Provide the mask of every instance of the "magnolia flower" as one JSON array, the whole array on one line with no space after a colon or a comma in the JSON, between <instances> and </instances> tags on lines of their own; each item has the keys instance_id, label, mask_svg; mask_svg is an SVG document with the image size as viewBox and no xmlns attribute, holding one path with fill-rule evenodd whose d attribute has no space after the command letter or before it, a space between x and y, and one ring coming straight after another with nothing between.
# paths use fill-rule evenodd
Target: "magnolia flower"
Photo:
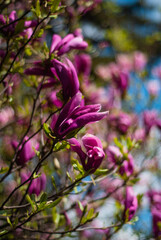
<instances>
[{"instance_id":1,"label":"magnolia flower","mask_svg":"<svg viewBox=\"0 0 161 240\"><path fill-rule=\"evenodd\" d=\"M75 135L76 131L77 131L89 123L98 121L106 117L108 112L99 112L101 108L100 104L88 105L84 106L84 102L82 98L82 95L79 91L77 94L72 97L64 107L56 121L55 117L53 118L53 122L51 123L53 131L55 136L60 139L69 138Z\"/></svg>"},{"instance_id":2,"label":"magnolia flower","mask_svg":"<svg viewBox=\"0 0 161 240\"><path fill-rule=\"evenodd\" d=\"M128 71L128 72L132 71L133 67L132 58L132 56L128 54L119 54L116 56L117 62L118 66L119 64L120 69L122 69L124 71Z\"/></svg>"},{"instance_id":3,"label":"magnolia flower","mask_svg":"<svg viewBox=\"0 0 161 240\"><path fill-rule=\"evenodd\" d=\"M147 195L149 197L151 205L151 209L153 225L153 229L154 235L156 238L156 239L160 239L161 235L161 227L160 229L159 224L161 221L161 191L152 190L148 192Z\"/></svg>"},{"instance_id":4,"label":"magnolia flower","mask_svg":"<svg viewBox=\"0 0 161 240\"><path fill-rule=\"evenodd\" d=\"M128 216L128 221L130 221L133 217L135 214L138 207L138 203L137 198L134 193L132 187L128 186L127 188L126 186L126 191L125 204L124 202L125 208L124 213L124 217L126 220L126 213Z\"/></svg>"},{"instance_id":5,"label":"magnolia flower","mask_svg":"<svg viewBox=\"0 0 161 240\"><path fill-rule=\"evenodd\" d=\"M148 192L147 195L149 197L151 204L152 208L154 206L156 208L161 211L161 191L152 190Z\"/></svg>"},{"instance_id":6,"label":"magnolia flower","mask_svg":"<svg viewBox=\"0 0 161 240\"><path fill-rule=\"evenodd\" d=\"M75 55L75 56L74 60L77 71L78 74L82 74L84 77L88 78L90 74L91 68L91 59L90 55L83 53L84 54Z\"/></svg>"},{"instance_id":7,"label":"magnolia flower","mask_svg":"<svg viewBox=\"0 0 161 240\"><path fill-rule=\"evenodd\" d=\"M9 107L6 107L1 110L0 111L0 127L2 127L7 124L13 121L14 117L14 112L13 108Z\"/></svg>"},{"instance_id":8,"label":"magnolia flower","mask_svg":"<svg viewBox=\"0 0 161 240\"><path fill-rule=\"evenodd\" d=\"M157 97L159 93L160 89L160 85L158 81L159 80L152 80L147 83L147 87L149 94L153 97Z\"/></svg>"},{"instance_id":9,"label":"magnolia flower","mask_svg":"<svg viewBox=\"0 0 161 240\"><path fill-rule=\"evenodd\" d=\"M59 108L60 107L62 107L62 103L57 97L57 92L55 91L51 91L48 95L47 93L47 98L48 104L49 106L53 106L54 105Z\"/></svg>"},{"instance_id":10,"label":"magnolia flower","mask_svg":"<svg viewBox=\"0 0 161 240\"><path fill-rule=\"evenodd\" d=\"M121 112L117 115L110 115L109 120L110 127L111 126L115 128L122 134L126 134L128 130L133 123L134 121L134 117L129 115L129 114L122 112Z\"/></svg>"},{"instance_id":11,"label":"magnolia flower","mask_svg":"<svg viewBox=\"0 0 161 240\"><path fill-rule=\"evenodd\" d=\"M53 73L55 74L62 84L63 92L63 96L66 101L67 99L68 101L69 97L73 97L79 90L79 82L78 78L77 73L74 66L70 60L66 58L66 64L63 63L57 60L56 59L52 60L53 68L50 70L54 71Z\"/></svg>"},{"instance_id":12,"label":"magnolia flower","mask_svg":"<svg viewBox=\"0 0 161 240\"><path fill-rule=\"evenodd\" d=\"M130 176L133 173L134 169L134 161L132 155L130 154L127 155L126 160L123 155L119 149L118 147L114 146L109 146L107 149L107 154L108 160L116 166L121 164L120 168L119 169L119 173L122 175Z\"/></svg>"},{"instance_id":13,"label":"magnolia flower","mask_svg":"<svg viewBox=\"0 0 161 240\"><path fill-rule=\"evenodd\" d=\"M115 164L122 159L123 156L118 147L114 146L109 146L107 149L107 153L108 159L109 161Z\"/></svg>"},{"instance_id":14,"label":"magnolia flower","mask_svg":"<svg viewBox=\"0 0 161 240\"><path fill-rule=\"evenodd\" d=\"M22 144L19 148L19 152L16 162L19 165L23 165L34 157L36 154L33 148L33 144L36 150L38 150L39 146L39 143L35 141L31 140L28 141L24 144L23 148L22 149ZM17 146L18 146L18 142L15 140L13 140L12 143L13 148L16 150ZM26 136L23 142L23 143L27 140L28 140L28 136L27 138Z\"/></svg>"},{"instance_id":15,"label":"magnolia flower","mask_svg":"<svg viewBox=\"0 0 161 240\"><path fill-rule=\"evenodd\" d=\"M115 84L117 88L121 93L123 97L124 95L125 94L127 89L129 85L129 76L127 72L120 71L118 74L112 74L112 79Z\"/></svg>"},{"instance_id":16,"label":"magnolia flower","mask_svg":"<svg viewBox=\"0 0 161 240\"><path fill-rule=\"evenodd\" d=\"M145 127L146 133L148 134L150 130L153 126L156 126L158 117L156 111L152 110L153 111L148 111L148 110L144 112L143 115L143 119Z\"/></svg>"},{"instance_id":17,"label":"magnolia flower","mask_svg":"<svg viewBox=\"0 0 161 240\"><path fill-rule=\"evenodd\" d=\"M45 189L46 183L46 176L43 172L40 177L33 179L28 191L30 195L32 194L36 194L38 196L41 192L42 191ZM22 172L21 175L21 183L25 182L31 175L31 173L29 172Z\"/></svg>"},{"instance_id":18,"label":"magnolia flower","mask_svg":"<svg viewBox=\"0 0 161 240\"><path fill-rule=\"evenodd\" d=\"M56 51L58 56L62 55L68 52L72 49L84 49L88 46L87 42L84 41L82 36L75 36L74 34L70 34L66 35L63 39L59 36L60 35L54 34L52 38L50 50L50 54Z\"/></svg>"},{"instance_id":19,"label":"magnolia flower","mask_svg":"<svg viewBox=\"0 0 161 240\"><path fill-rule=\"evenodd\" d=\"M18 20L16 23L15 19L16 21L18 17L17 16L16 11L12 11L9 16L9 21L10 25L6 27L4 27L2 31L6 34L10 33L14 33ZM35 27L37 25L37 21L35 20L31 20L27 21L27 19L24 23L24 27L21 33L19 34L23 35L25 34L29 38L31 37L32 33L28 33L30 32L28 31L33 32L31 27ZM7 17L0 14L0 24L4 25L8 23L7 21Z\"/></svg>"},{"instance_id":20,"label":"magnolia flower","mask_svg":"<svg viewBox=\"0 0 161 240\"><path fill-rule=\"evenodd\" d=\"M123 163L120 168L119 171L120 174L123 175L124 175L124 174L128 177L133 174L134 170L134 162L133 158L131 154L128 154L128 159L123 161Z\"/></svg>"},{"instance_id":21,"label":"magnolia flower","mask_svg":"<svg viewBox=\"0 0 161 240\"><path fill-rule=\"evenodd\" d=\"M143 128L139 129L137 129L132 136L132 138L136 140L137 141L143 141L147 138L146 137L145 129Z\"/></svg>"},{"instance_id":22,"label":"magnolia flower","mask_svg":"<svg viewBox=\"0 0 161 240\"><path fill-rule=\"evenodd\" d=\"M105 154L103 150L102 144L99 138L96 137L91 134L87 134L83 137L82 138L82 142L86 150L86 154L82 149L80 143L74 138L70 138L72 139L68 140L71 146L71 149L77 153L80 158L82 164L85 171L90 171L90 173L94 173L96 170L100 165L105 155Z\"/></svg>"},{"instance_id":23,"label":"magnolia flower","mask_svg":"<svg viewBox=\"0 0 161 240\"><path fill-rule=\"evenodd\" d=\"M152 208L151 212L152 212L153 229L153 230L155 238L159 240L161 237L161 230L160 226L161 220L161 210L159 210L156 208Z\"/></svg>"},{"instance_id":24,"label":"magnolia flower","mask_svg":"<svg viewBox=\"0 0 161 240\"><path fill-rule=\"evenodd\" d=\"M157 66L152 69L152 73L160 79L161 79L161 65L159 65Z\"/></svg>"},{"instance_id":25,"label":"magnolia flower","mask_svg":"<svg viewBox=\"0 0 161 240\"><path fill-rule=\"evenodd\" d=\"M63 63L55 59L54 59L50 61L46 60L45 62L38 61L34 63L34 67L26 69L25 72L25 74L30 75L43 76L50 77L50 80L49 78L48 83L43 84L44 87L49 87L54 86L54 85L56 82L55 78L56 78L61 82L63 91L63 96L65 100L68 100L70 96L71 97L72 97L78 92L79 88L79 82L76 70L74 66L70 60L66 58L65 59L65 63Z\"/></svg>"},{"instance_id":26,"label":"magnolia flower","mask_svg":"<svg viewBox=\"0 0 161 240\"><path fill-rule=\"evenodd\" d=\"M147 58L145 54L141 52L137 51L135 52L134 53L133 58L134 70L137 71L142 71L146 65L147 62Z\"/></svg>"}]
</instances>

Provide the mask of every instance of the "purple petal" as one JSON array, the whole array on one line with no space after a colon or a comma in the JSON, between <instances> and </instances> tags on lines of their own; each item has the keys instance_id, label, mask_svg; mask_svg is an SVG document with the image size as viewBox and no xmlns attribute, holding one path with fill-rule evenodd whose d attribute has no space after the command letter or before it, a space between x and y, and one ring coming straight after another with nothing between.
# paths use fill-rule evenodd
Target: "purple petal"
<instances>
[{"instance_id":1,"label":"purple petal","mask_svg":"<svg viewBox=\"0 0 161 240\"><path fill-rule=\"evenodd\" d=\"M126 192L125 207L125 213L129 208L129 220L131 220L135 213L137 209L138 205L137 197L135 195L133 191L132 187L128 187L126 188Z\"/></svg>"},{"instance_id":2,"label":"purple petal","mask_svg":"<svg viewBox=\"0 0 161 240\"><path fill-rule=\"evenodd\" d=\"M72 119L75 119L80 116L90 112L96 112L100 111L101 107L101 105L99 104L95 104L93 105L88 105L81 107L80 108L75 110L75 113L73 110L72 115ZM68 119L70 116L69 114Z\"/></svg>"},{"instance_id":3,"label":"purple petal","mask_svg":"<svg viewBox=\"0 0 161 240\"><path fill-rule=\"evenodd\" d=\"M28 28L35 27L37 24L38 23L37 20L28 20L30 21L25 21L24 26L24 27Z\"/></svg>"},{"instance_id":4,"label":"purple petal","mask_svg":"<svg viewBox=\"0 0 161 240\"><path fill-rule=\"evenodd\" d=\"M63 90L63 95L66 100L70 97L72 97L78 92L79 88L79 82L76 71L72 63L67 59L66 60L69 66L69 67L65 64L55 59L52 62L55 69L57 75L62 84Z\"/></svg>"},{"instance_id":5,"label":"purple petal","mask_svg":"<svg viewBox=\"0 0 161 240\"><path fill-rule=\"evenodd\" d=\"M74 37L74 35L73 34L69 34L67 35L61 40L57 46L57 49L59 49L58 55L60 55L66 53L67 50L68 52L68 47L69 49L68 44Z\"/></svg>"},{"instance_id":6,"label":"purple petal","mask_svg":"<svg viewBox=\"0 0 161 240\"><path fill-rule=\"evenodd\" d=\"M50 50L50 54L56 50L57 50L58 46L57 48L58 44L59 42L60 44L61 38L59 35L55 34L54 34L52 38L52 40Z\"/></svg>"},{"instance_id":7,"label":"purple petal","mask_svg":"<svg viewBox=\"0 0 161 240\"><path fill-rule=\"evenodd\" d=\"M5 24L6 23L6 19L1 13L0 16L0 22L1 24Z\"/></svg>"},{"instance_id":8,"label":"purple petal","mask_svg":"<svg viewBox=\"0 0 161 240\"><path fill-rule=\"evenodd\" d=\"M70 49L81 49L79 50L84 49L88 46L88 43L84 41L83 40L81 37L76 37L70 41L69 45Z\"/></svg>"},{"instance_id":9,"label":"purple petal","mask_svg":"<svg viewBox=\"0 0 161 240\"><path fill-rule=\"evenodd\" d=\"M82 140L83 144L85 147L87 151L94 147L98 147L102 149L103 147L102 148L102 144L100 140L100 139L95 136L91 134L86 134L83 138L82 136Z\"/></svg>"},{"instance_id":10,"label":"purple petal","mask_svg":"<svg viewBox=\"0 0 161 240\"><path fill-rule=\"evenodd\" d=\"M16 12L17 11L12 11L9 16L10 23L11 22L13 21L16 20L17 17Z\"/></svg>"},{"instance_id":11,"label":"purple petal","mask_svg":"<svg viewBox=\"0 0 161 240\"><path fill-rule=\"evenodd\" d=\"M76 152L79 156L81 160L81 161L83 165L87 156L82 150L80 143L74 138L72 138L67 141L71 144L70 145L72 150Z\"/></svg>"},{"instance_id":12,"label":"purple petal","mask_svg":"<svg viewBox=\"0 0 161 240\"><path fill-rule=\"evenodd\" d=\"M69 114L75 110L77 107L78 109L80 105L82 100L82 96L81 92L78 92L76 95L71 98L69 102L65 105L58 118L56 125L56 127L60 127L58 126L67 118Z\"/></svg>"},{"instance_id":13,"label":"purple petal","mask_svg":"<svg viewBox=\"0 0 161 240\"><path fill-rule=\"evenodd\" d=\"M89 123L98 121L102 119L106 116L108 112L97 113L93 112L92 113L88 113L81 116L77 118L73 121L74 120L70 119L69 118L68 122L63 122L65 123L61 124L61 128L59 130L59 134L63 136L64 136L68 133L78 128L82 128L83 127L87 124ZM69 122L69 120L71 120L71 122Z\"/></svg>"},{"instance_id":14,"label":"purple petal","mask_svg":"<svg viewBox=\"0 0 161 240\"><path fill-rule=\"evenodd\" d=\"M70 96L72 97L73 96L78 92L79 88L79 82L76 70L74 66L70 60L66 58L66 61L68 66L68 70L70 74L70 86L71 90L70 92L71 92ZM68 86L69 88L69 85Z\"/></svg>"}]
</instances>

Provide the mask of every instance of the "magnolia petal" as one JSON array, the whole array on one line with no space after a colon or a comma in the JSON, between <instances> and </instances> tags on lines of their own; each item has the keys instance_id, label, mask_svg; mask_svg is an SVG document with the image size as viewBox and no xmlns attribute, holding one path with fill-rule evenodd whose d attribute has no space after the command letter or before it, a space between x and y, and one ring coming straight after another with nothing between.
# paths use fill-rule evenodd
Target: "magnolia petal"
<instances>
[{"instance_id":1,"label":"magnolia petal","mask_svg":"<svg viewBox=\"0 0 161 240\"><path fill-rule=\"evenodd\" d=\"M83 139L82 140L83 144L85 147L87 151L94 147L95 146L96 146L102 149L103 148L102 145L101 140L95 136L91 134L87 134L81 138Z\"/></svg>"},{"instance_id":2,"label":"magnolia petal","mask_svg":"<svg viewBox=\"0 0 161 240\"><path fill-rule=\"evenodd\" d=\"M88 43L84 41L83 41L82 37L76 37L72 39L69 43L69 48L72 49L79 49L77 50L85 49L88 45Z\"/></svg>"},{"instance_id":3,"label":"magnolia petal","mask_svg":"<svg viewBox=\"0 0 161 240\"><path fill-rule=\"evenodd\" d=\"M70 143L71 149L77 153L80 158L81 162L84 163L87 156L82 150L80 143L74 138L72 138L67 141Z\"/></svg>"},{"instance_id":4,"label":"magnolia petal","mask_svg":"<svg viewBox=\"0 0 161 240\"><path fill-rule=\"evenodd\" d=\"M50 54L56 50L57 50L58 43L60 43L61 39L61 37L59 35L55 34L54 34L52 38L50 50Z\"/></svg>"},{"instance_id":5,"label":"magnolia petal","mask_svg":"<svg viewBox=\"0 0 161 240\"><path fill-rule=\"evenodd\" d=\"M63 137L64 136L68 133L78 128L84 127L85 125L89 123L98 121L104 118L105 116L106 118L107 112L98 113L92 112L93 113L88 113L81 116L80 116L73 121L67 128L64 127L66 123L65 124L65 120L61 127L62 129L59 130L59 135L60 133Z\"/></svg>"},{"instance_id":6,"label":"magnolia petal","mask_svg":"<svg viewBox=\"0 0 161 240\"><path fill-rule=\"evenodd\" d=\"M70 114L77 108L79 108L80 105L82 100L82 96L81 92L79 92L74 96L72 97L64 107L59 116L57 122L55 126L56 127L58 128L59 126L69 115Z\"/></svg>"}]
</instances>

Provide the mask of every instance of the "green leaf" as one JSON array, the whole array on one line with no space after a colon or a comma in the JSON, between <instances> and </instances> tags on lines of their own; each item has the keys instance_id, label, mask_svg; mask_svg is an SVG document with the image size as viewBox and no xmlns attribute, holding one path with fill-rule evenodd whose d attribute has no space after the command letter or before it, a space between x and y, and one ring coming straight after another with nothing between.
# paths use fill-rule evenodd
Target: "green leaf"
<instances>
[{"instance_id":1,"label":"green leaf","mask_svg":"<svg viewBox=\"0 0 161 240\"><path fill-rule=\"evenodd\" d=\"M13 227L13 226L11 222L9 217L7 217L7 222L11 227L12 229Z\"/></svg>"},{"instance_id":2,"label":"green leaf","mask_svg":"<svg viewBox=\"0 0 161 240\"><path fill-rule=\"evenodd\" d=\"M35 12L37 16L37 17L41 17L40 5L40 1L38 0L37 0L36 5Z\"/></svg>"},{"instance_id":3,"label":"green leaf","mask_svg":"<svg viewBox=\"0 0 161 240\"><path fill-rule=\"evenodd\" d=\"M56 183L53 175L52 178L52 183L57 193L57 188Z\"/></svg>"},{"instance_id":4,"label":"green leaf","mask_svg":"<svg viewBox=\"0 0 161 240\"><path fill-rule=\"evenodd\" d=\"M69 146L68 142L64 141L62 141L57 143L56 143L53 150L55 152L68 148L69 148Z\"/></svg>"},{"instance_id":5,"label":"green leaf","mask_svg":"<svg viewBox=\"0 0 161 240\"><path fill-rule=\"evenodd\" d=\"M66 137L68 139L73 138L82 128L83 127L79 128L78 128L70 132Z\"/></svg>"},{"instance_id":6,"label":"green leaf","mask_svg":"<svg viewBox=\"0 0 161 240\"><path fill-rule=\"evenodd\" d=\"M141 204L143 196L145 195L143 194L139 194L137 195L138 205L140 205Z\"/></svg>"},{"instance_id":7,"label":"green leaf","mask_svg":"<svg viewBox=\"0 0 161 240\"><path fill-rule=\"evenodd\" d=\"M74 169L78 171L82 174L84 173L84 170L82 165L80 164L79 163L77 159L72 159L71 162L73 166Z\"/></svg>"},{"instance_id":8,"label":"green leaf","mask_svg":"<svg viewBox=\"0 0 161 240\"><path fill-rule=\"evenodd\" d=\"M8 167L2 167L0 170L0 174L2 174L8 171Z\"/></svg>"},{"instance_id":9,"label":"green leaf","mask_svg":"<svg viewBox=\"0 0 161 240\"><path fill-rule=\"evenodd\" d=\"M66 174L68 178L71 182L72 184L73 181L68 171L67 170Z\"/></svg>"},{"instance_id":10,"label":"green leaf","mask_svg":"<svg viewBox=\"0 0 161 240\"><path fill-rule=\"evenodd\" d=\"M35 172L33 175L33 179L35 179L41 176L41 173L36 174Z\"/></svg>"},{"instance_id":11,"label":"green leaf","mask_svg":"<svg viewBox=\"0 0 161 240\"><path fill-rule=\"evenodd\" d=\"M161 221L159 221L158 223L157 221L157 225L159 229L160 231L161 229Z\"/></svg>"},{"instance_id":12,"label":"green leaf","mask_svg":"<svg viewBox=\"0 0 161 240\"><path fill-rule=\"evenodd\" d=\"M99 176L100 175L104 175L108 174L109 170L107 169L97 169L94 173L94 174Z\"/></svg>"},{"instance_id":13,"label":"green leaf","mask_svg":"<svg viewBox=\"0 0 161 240\"><path fill-rule=\"evenodd\" d=\"M86 223L92 220L97 217L99 213L94 213L94 209L92 207L87 214L87 216L84 212L83 215L83 216L81 220L81 223L85 224Z\"/></svg>"},{"instance_id":14,"label":"green leaf","mask_svg":"<svg viewBox=\"0 0 161 240\"><path fill-rule=\"evenodd\" d=\"M79 201L77 201L79 207L82 212L83 212L84 208L81 202Z\"/></svg>"},{"instance_id":15,"label":"green leaf","mask_svg":"<svg viewBox=\"0 0 161 240\"><path fill-rule=\"evenodd\" d=\"M114 142L118 148L119 147L121 149L123 149L123 145L121 144L117 138L114 138Z\"/></svg>"},{"instance_id":16,"label":"green leaf","mask_svg":"<svg viewBox=\"0 0 161 240\"><path fill-rule=\"evenodd\" d=\"M0 232L0 235L2 235L8 232L7 230L2 230L4 231Z\"/></svg>"},{"instance_id":17,"label":"green leaf","mask_svg":"<svg viewBox=\"0 0 161 240\"><path fill-rule=\"evenodd\" d=\"M36 206L34 202L33 202L28 194L26 196L26 200L30 203L33 210L34 212L36 210Z\"/></svg>"},{"instance_id":18,"label":"green leaf","mask_svg":"<svg viewBox=\"0 0 161 240\"><path fill-rule=\"evenodd\" d=\"M58 198L58 199L54 201L50 201L46 203L48 204L44 207L47 208L52 208L59 204L59 202L60 202L62 198Z\"/></svg>"},{"instance_id":19,"label":"green leaf","mask_svg":"<svg viewBox=\"0 0 161 240\"><path fill-rule=\"evenodd\" d=\"M57 9L59 5L60 1L61 0L51 0L50 2L52 3L51 8L51 12L54 13L55 13L55 12Z\"/></svg>"},{"instance_id":20,"label":"green leaf","mask_svg":"<svg viewBox=\"0 0 161 240\"><path fill-rule=\"evenodd\" d=\"M40 202L40 203L45 202L46 204L47 200L47 193L45 192L41 195Z\"/></svg>"},{"instance_id":21,"label":"green leaf","mask_svg":"<svg viewBox=\"0 0 161 240\"><path fill-rule=\"evenodd\" d=\"M19 21L18 22L16 25L14 34L15 33L16 34L20 33L24 30L24 26L25 20L23 19Z\"/></svg>"},{"instance_id":22,"label":"green leaf","mask_svg":"<svg viewBox=\"0 0 161 240\"><path fill-rule=\"evenodd\" d=\"M91 208L88 213L87 216L87 220L93 219L92 218L94 214L94 210L95 209Z\"/></svg>"},{"instance_id":23,"label":"green leaf","mask_svg":"<svg viewBox=\"0 0 161 240\"><path fill-rule=\"evenodd\" d=\"M135 178L130 180L129 179L129 183L133 185L137 183L140 179L141 178Z\"/></svg>"},{"instance_id":24,"label":"green leaf","mask_svg":"<svg viewBox=\"0 0 161 240\"><path fill-rule=\"evenodd\" d=\"M129 222L129 209L127 209L125 213L125 223Z\"/></svg>"},{"instance_id":25,"label":"green leaf","mask_svg":"<svg viewBox=\"0 0 161 240\"><path fill-rule=\"evenodd\" d=\"M53 139L54 137L52 135L53 133L50 127L47 123L44 123L43 125L43 129L45 133L48 137Z\"/></svg>"},{"instance_id":26,"label":"green leaf","mask_svg":"<svg viewBox=\"0 0 161 240\"><path fill-rule=\"evenodd\" d=\"M27 56L31 56L32 54L32 52L30 48L28 47L26 48L25 49L25 53Z\"/></svg>"},{"instance_id":27,"label":"green leaf","mask_svg":"<svg viewBox=\"0 0 161 240\"><path fill-rule=\"evenodd\" d=\"M59 223L60 219L60 214L57 213L56 208L55 206L52 210L52 216L53 222L55 225L57 227Z\"/></svg>"}]
</instances>

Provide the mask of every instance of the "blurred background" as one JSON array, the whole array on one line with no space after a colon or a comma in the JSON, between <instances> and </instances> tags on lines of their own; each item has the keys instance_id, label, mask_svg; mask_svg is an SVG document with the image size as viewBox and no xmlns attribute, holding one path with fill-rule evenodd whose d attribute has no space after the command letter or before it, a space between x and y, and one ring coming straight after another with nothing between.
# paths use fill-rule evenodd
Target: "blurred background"
<instances>
[{"instance_id":1,"label":"blurred background","mask_svg":"<svg viewBox=\"0 0 161 240\"><path fill-rule=\"evenodd\" d=\"M79 12L78 6L81 1L68 1L68 5L66 18L60 17L53 21L52 28L49 33L48 40L50 43L50 36L54 33L72 32L79 19L81 26L77 26L82 28L84 37L89 43L88 51L92 57L92 69L90 79L99 86L104 86L108 93L108 88L110 84L108 72L108 68L111 62L122 64L123 68L128 71L129 75L130 83L128 88L126 97L122 99L121 108L125 111L130 113L135 112L139 118L145 110L156 110L160 117L161 111L161 0L106 0L100 1L96 1L97 6L88 12L85 8ZM113 239L123 240L128 239L151 239L152 229L152 216L148 205L148 201L144 200L142 208L138 214L138 221L133 225L124 227ZM160 189L161 179L160 174L154 175L144 171L142 177L145 182L146 188L144 185L137 186L136 192L141 194L147 191L147 179L151 179L151 183L150 188ZM115 205L111 203L111 209L106 212L104 206L100 212L100 219L106 222L106 218L114 211ZM129 66L130 58L136 58L141 69L129 70ZM161 153L160 149L157 154L160 159ZM152 146L158 146L155 141ZM72 22L72 25L66 24Z\"/></svg>"}]
</instances>

